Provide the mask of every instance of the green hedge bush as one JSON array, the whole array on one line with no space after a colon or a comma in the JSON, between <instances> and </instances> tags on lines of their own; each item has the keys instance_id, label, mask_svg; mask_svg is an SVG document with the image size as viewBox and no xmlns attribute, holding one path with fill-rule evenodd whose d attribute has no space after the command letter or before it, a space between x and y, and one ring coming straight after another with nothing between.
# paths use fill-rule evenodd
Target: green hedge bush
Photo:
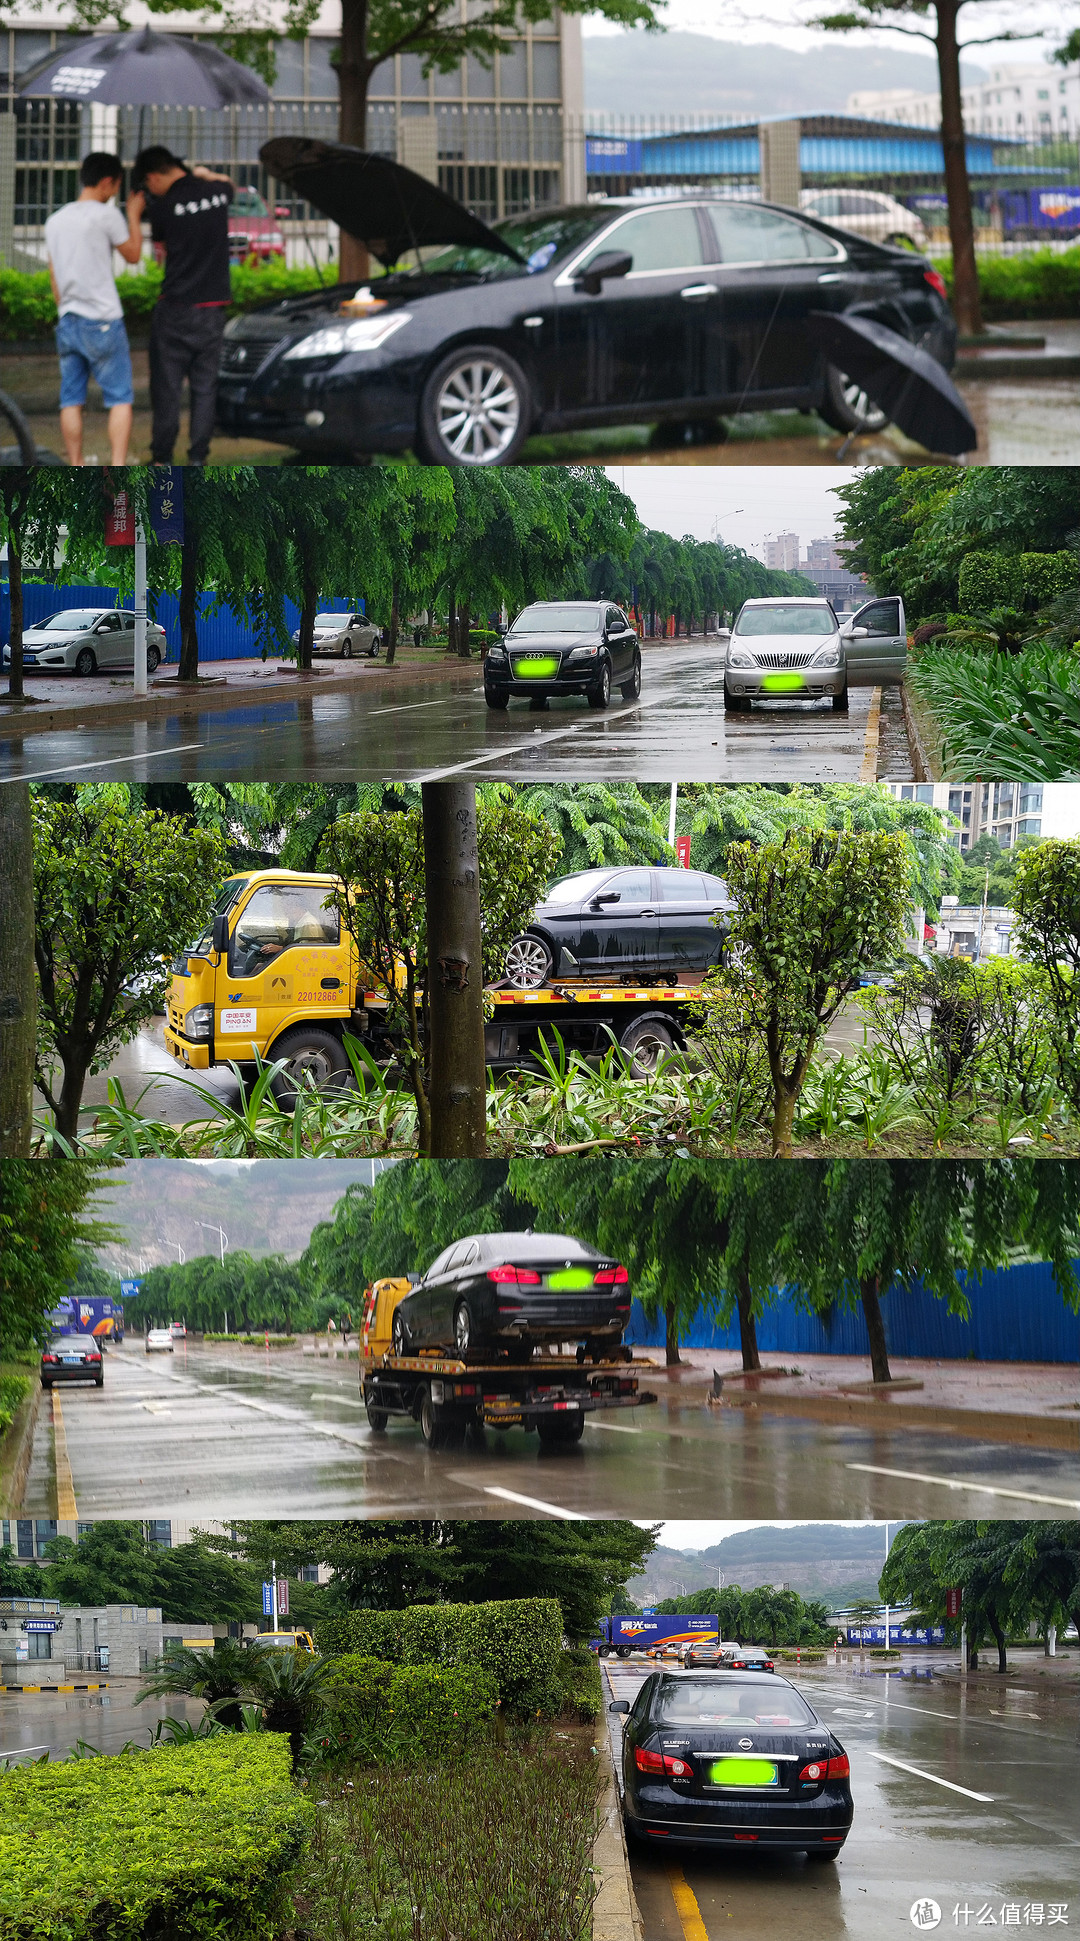
<instances>
[{"instance_id":1,"label":"green hedge bush","mask_svg":"<svg viewBox=\"0 0 1080 1941\"><path fill-rule=\"evenodd\" d=\"M280 1900L283 1878L303 1851L313 1812L292 1785L288 1738L271 1734L213 1738L195 1744L52 1764L21 1766L0 1776L0 1936L3 1941L250 1941L265 1934Z\"/></svg>"},{"instance_id":2,"label":"green hedge bush","mask_svg":"<svg viewBox=\"0 0 1080 1941\"><path fill-rule=\"evenodd\" d=\"M0 1435L4 1434L11 1425L17 1411L31 1387L31 1377L5 1373L0 1375Z\"/></svg>"},{"instance_id":3,"label":"green hedge bush","mask_svg":"<svg viewBox=\"0 0 1080 1941\"><path fill-rule=\"evenodd\" d=\"M0 268L0 339L11 341L50 339L57 315L48 272L22 272ZM231 265L232 314L280 297L301 295L319 287L320 279L313 267L288 268L274 261L264 265ZM159 295L163 279L163 267L151 261L116 279L125 320L129 327L147 323ZM324 271L322 282L334 282L336 270Z\"/></svg>"},{"instance_id":4,"label":"green hedge bush","mask_svg":"<svg viewBox=\"0 0 1080 1941\"><path fill-rule=\"evenodd\" d=\"M603 1710L603 1685L599 1662L594 1652L586 1651L565 1651L556 1670L562 1694L561 1712L564 1717L583 1723L594 1722Z\"/></svg>"},{"instance_id":5,"label":"green hedge bush","mask_svg":"<svg viewBox=\"0 0 1080 1941\"><path fill-rule=\"evenodd\" d=\"M332 1660L332 1670L323 1689L325 1702L335 1728L343 1737L351 1738L366 1730L383 1730L389 1709L391 1682L395 1668L389 1661L350 1652Z\"/></svg>"},{"instance_id":6,"label":"green hedge bush","mask_svg":"<svg viewBox=\"0 0 1080 1941\"><path fill-rule=\"evenodd\" d=\"M426 1758L460 1754L485 1733L499 1706L496 1679L481 1666L428 1664L395 1666L382 1660L351 1654L332 1660L332 1670L323 1688L330 1737L341 1754L366 1757L377 1763L401 1756L410 1764Z\"/></svg>"},{"instance_id":7,"label":"green hedge bush","mask_svg":"<svg viewBox=\"0 0 1080 1941\"><path fill-rule=\"evenodd\" d=\"M959 570L958 595L960 609L966 613L984 613L996 608L1013 608L1029 612L1046 605L1077 584L1079 568L1076 556L1071 552L1007 554L990 551L973 551L965 557Z\"/></svg>"},{"instance_id":8,"label":"green hedge bush","mask_svg":"<svg viewBox=\"0 0 1080 1941\"><path fill-rule=\"evenodd\" d=\"M1080 245L1058 252L1046 249L1015 256L979 255L978 276L983 309L986 320L1027 319L1074 317L1080 309ZM951 258L934 260L951 294L953 277Z\"/></svg>"},{"instance_id":9,"label":"green hedge bush","mask_svg":"<svg viewBox=\"0 0 1080 1941\"><path fill-rule=\"evenodd\" d=\"M513 1599L466 1605L424 1605L391 1612L356 1611L316 1624L315 1638L319 1651L332 1656L354 1653L400 1665L481 1666L493 1676L501 1705L516 1715L557 1715L561 1700L558 1668L563 1646L561 1609L556 1599Z\"/></svg>"}]
</instances>

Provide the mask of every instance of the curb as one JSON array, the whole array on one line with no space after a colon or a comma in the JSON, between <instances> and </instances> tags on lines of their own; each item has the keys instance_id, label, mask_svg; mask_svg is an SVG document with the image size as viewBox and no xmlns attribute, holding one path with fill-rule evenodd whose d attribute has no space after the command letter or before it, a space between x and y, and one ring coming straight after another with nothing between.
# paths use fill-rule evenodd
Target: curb
<instances>
[{"instance_id":1,"label":"curb","mask_svg":"<svg viewBox=\"0 0 1080 1941\"><path fill-rule=\"evenodd\" d=\"M955 380L971 381L1021 377L1049 378L1080 375L1080 354L1065 352L1014 352L993 350L978 356L958 356L951 374Z\"/></svg>"},{"instance_id":2,"label":"curb","mask_svg":"<svg viewBox=\"0 0 1080 1941\"><path fill-rule=\"evenodd\" d=\"M987 1441L1080 1452L1080 1421L1053 1421L1021 1414L908 1403L893 1408L888 1402L852 1400L838 1394L780 1396L773 1394L751 1396L730 1394L725 1391L720 1407L757 1408L772 1413L799 1415L829 1422L868 1424L878 1428L928 1430Z\"/></svg>"},{"instance_id":3,"label":"curb","mask_svg":"<svg viewBox=\"0 0 1080 1941\"><path fill-rule=\"evenodd\" d=\"M593 1867L602 1879L592 1910L592 1941L643 1941L644 1929L633 1888L621 1809L609 1745L605 1743L599 1752L606 1769L607 1783L601 1807L601 1824L593 1849Z\"/></svg>"},{"instance_id":4,"label":"curb","mask_svg":"<svg viewBox=\"0 0 1080 1941\"><path fill-rule=\"evenodd\" d=\"M925 783L943 779L941 772L942 763L939 756L936 762L929 753L906 681L900 685L905 727L908 737L915 782Z\"/></svg>"},{"instance_id":5,"label":"curb","mask_svg":"<svg viewBox=\"0 0 1080 1941\"><path fill-rule=\"evenodd\" d=\"M19 1694L64 1694L76 1692L95 1692L109 1690L108 1681L97 1683L64 1684L51 1686L41 1685L0 1685L0 1693Z\"/></svg>"},{"instance_id":6,"label":"curb","mask_svg":"<svg viewBox=\"0 0 1080 1941\"><path fill-rule=\"evenodd\" d=\"M860 784L871 784L877 782L881 726L882 689L879 685L872 690L868 712L863 755L859 778Z\"/></svg>"},{"instance_id":7,"label":"curb","mask_svg":"<svg viewBox=\"0 0 1080 1941\"><path fill-rule=\"evenodd\" d=\"M30 1465L38 1413L43 1392L39 1381L35 1379L28 1395L19 1406L5 1440L6 1445L0 1470L0 1506L5 1510L19 1510Z\"/></svg>"}]
</instances>

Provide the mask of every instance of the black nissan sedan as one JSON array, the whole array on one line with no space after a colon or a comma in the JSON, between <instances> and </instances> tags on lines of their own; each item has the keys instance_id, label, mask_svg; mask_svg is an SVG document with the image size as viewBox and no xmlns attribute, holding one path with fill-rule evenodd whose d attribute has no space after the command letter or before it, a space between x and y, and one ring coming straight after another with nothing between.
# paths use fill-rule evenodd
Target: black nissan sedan
<instances>
[{"instance_id":1,"label":"black nissan sedan","mask_svg":"<svg viewBox=\"0 0 1080 1941\"><path fill-rule=\"evenodd\" d=\"M635 700L641 691L641 652L637 633L623 610L605 601L582 602L537 602L519 614L501 640L489 648L484 663L484 696L489 708L505 711L512 696L528 698L533 705L541 708L548 699L561 695L584 696L595 709L607 708L613 685L618 686L625 700Z\"/></svg>"},{"instance_id":2,"label":"black nissan sedan","mask_svg":"<svg viewBox=\"0 0 1080 1941\"><path fill-rule=\"evenodd\" d=\"M555 882L536 909L526 930L511 940L505 960L505 976L514 987L542 987L552 976L605 976L638 982L702 973L722 960L724 927L713 918L734 906L723 880L696 870L671 867L622 867L584 871Z\"/></svg>"},{"instance_id":3,"label":"black nissan sedan","mask_svg":"<svg viewBox=\"0 0 1080 1941\"><path fill-rule=\"evenodd\" d=\"M42 1352L40 1359L40 1384L45 1390L60 1382L93 1381L99 1388L104 1386L104 1363L100 1343L92 1336L76 1334L61 1336Z\"/></svg>"},{"instance_id":4,"label":"black nissan sedan","mask_svg":"<svg viewBox=\"0 0 1080 1941\"><path fill-rule=\"evenodd\" d=\"M485 240L414 252L423 259L364 285L337 284L240 314L227 325L219 379L218 416L225 433L286 443L314 462L412 450L425 462L455 465L514 464L529 434L633 423L699 423L727 413L774 408L815 409L839 431L874 430L887 416L810 338L808 316L858 314L926 351L947 370L952 364L957 336L941 277L927 261L905 249L869 241L790 208L702 196L600 201L515 216L485 231ZM349 196L346 172L334 208Z\"/></svg>"},{"instance_id":5,"label":"black nissan sedan","mask_svg":"<svg viewBox=\"0 0 1080 1941\"><path fill-rule=\"evenodd\" d=\"M462 1357L503 1350L513 1359L528 1359L537 1343L579 1340L594 1357L609 1352L620 1340L629 1318L631 1299L626 1268L569 1236L521 1232L467 1236L440 1252L418 1284L396 1307L392 1325L393 1353L405 1356L420 1348L452 1348Z\"/></svg>"},{"instance_id":6,"label":"black nissan sedan","mask_svg":"<svg viewBox=\"0 0 1080 1941\"><path fill-rule=\"evenodd\" d=\"M805 1851L809 1860L834 1861L849 1832L853 1816L848 1757L840 1743L795 1687L782 1677L723 1672L655 1673L644 1682L633 1704L614 1700L608 1711L627 1713L622 1750L624 1818L630 1837L663 1844L738 1846Z\"/></svg>"}]
</instances>

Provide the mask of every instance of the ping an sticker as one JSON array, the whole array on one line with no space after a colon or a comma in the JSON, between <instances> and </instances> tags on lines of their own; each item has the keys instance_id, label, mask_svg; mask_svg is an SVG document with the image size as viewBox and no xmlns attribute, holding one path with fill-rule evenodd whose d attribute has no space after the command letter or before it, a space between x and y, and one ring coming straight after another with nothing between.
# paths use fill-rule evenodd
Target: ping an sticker
<instances>
[{"instance_id":1,"label":"ping an sticker","mask_svg":"<svg viewBox=\"0 0 1080 1941\"><path fill-rule=\"evenodd\" d=\"M224 1036L245 1032L255 1033L257 1028L257 1011L253 1008L227 1008L220 1012L219 1033Z\"/></svg>"}]
</instances>

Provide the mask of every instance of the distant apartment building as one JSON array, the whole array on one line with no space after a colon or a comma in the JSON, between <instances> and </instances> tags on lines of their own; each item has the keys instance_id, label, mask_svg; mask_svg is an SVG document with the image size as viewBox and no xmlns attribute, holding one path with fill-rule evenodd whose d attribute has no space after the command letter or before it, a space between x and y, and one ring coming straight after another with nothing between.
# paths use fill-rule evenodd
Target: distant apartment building
<instances>
[{"instance_id":1,"label":"distant apartment building","mask_svg":"<svg viewBox=\"0 0 1080 1941\"><path fill-rule=\"evenodd\" d=\"M795 533L782 533L773 538L765 540L765 564L769 569L794 572L799 569L799 535Z\"/></svg>"},{"instance_id":2,"label":"distant apartment building","mask_svg":"<svg viewBox=\"0 0 1080 1941\"><path fill-rule=\"evenodd\" d=\"M985 79L962 86L961 95L966 131L1002 135L1066 136L1080 131L1080 65L1067 69L1045 62L996 63ZM847 97L848 113L920 127L939 127L941 116L939 91L923 92L911 89L858 90Z\"/></svg>"},{"instance_id":3,"label":"distant apartment building","mask_svg":"<svg viewBox=\"0 0 1080 1941\"><path fill-rule=\"evenodd\" d=\"M1003 849L1013 848L1021 836L1061 837L1070 838L1080 834L1080 805L1074 785L1054 783L991 782L960 786L944 783L920 784L894 782L885 784L896 799L924 801L949 812L955 823L949 835L953 846L966 853L982 836L990 833Z\"/></svg>"}]
</instances>

